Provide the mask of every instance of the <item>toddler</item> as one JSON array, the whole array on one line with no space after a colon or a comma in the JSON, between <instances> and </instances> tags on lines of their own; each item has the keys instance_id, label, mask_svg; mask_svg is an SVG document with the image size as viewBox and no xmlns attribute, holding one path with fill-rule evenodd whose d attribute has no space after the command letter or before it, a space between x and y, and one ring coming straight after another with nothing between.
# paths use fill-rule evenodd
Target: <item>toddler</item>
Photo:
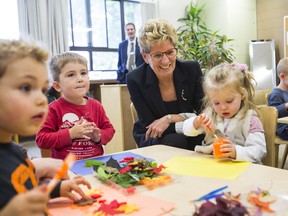
<instances>
[{"instance_id":1,"label":"toddler","mask_svg":"<svg viewBox=\"0 0 288 216\"><path fill-rule=\"evenodd\" d=\"M48 169L42 170L49 165L43 166L43 159L34 165L24 154L19 146L12 142L12 138L13 134L18 134L24 136L29 136L33 135L39 130L47 115L47 100L45 93L48 87L48 79L46 67L46 61L48 57L48 53L43 49L37 46L21 41L0 40L0 139L0 186L1 190L0 203L0 215L17 215L26 216L44 214L47 204L49 198L46 192L47 187L44 185L38 187L38 179L47 175ZM78 198L71 192L74 191L82 197L86 197L78 185L83 184L90 188L90 184L79 175L75 179L62 181L58 184L50 196L53 197L64 196L74 200ZM48 158L47 163L52 162Z\"/></svg>"},{"instance_id":2,"label":"toddler","mask_svg":"<svg viewBox=\"0 0 288 216\"><path fill-rule=\"evenodd\" d=\"M205 111L199 116L185 120L183 127L184 133L189 136L194 136L206 131L206 134L202 146L196 146L195 151L211 154L213 150L212 145L214 138L207 128L212 127L215 131L219 131L218 136L225 136L224 143L220 149L223 157L253 162L260 163L266 154L266 144L263 127L257 113L257 108L253 100L254 90L252 73L248 71L248 66L237 63L227 64L225 63L212 68L205 76L203 84L205 95L204 99Z\"/></svg>"},{"instance_id":3,"label":"toddler","mask_svg":"<svg viewBox=\"0 0 288 216\"><path fill-rule=\"evenodd\" d=\"M284 58L279 61L279 62L277 66L277 74L278 76L280 81L278 86L274 88L268 99L268 105L271 106L275 106L278 111L278 118L288 116L288 58ZM277 126L277 135L281 138L285 140L288 140L288 124L284 124L278 123Z\"/></svg>"},{"instance_id":4,"label":"toddler","mask_svg":"<svg viewBox=\"0 0 288 216\"><path fill-rule=\"evenodd\" d=\"M96 100L86 96L90 86L88 74L87 61L84 57L76 53L70 52L66 52L57 55L52 58L50 62L50 69L53 79L53 88L57 91L61 93L61 97L49 104L49 110L47 119L36 136L36 142L39 147L43 149L52 149L51 155L53 158L64 159L67 155L70 152L77 156L78 160L103 155L104 153L102 145L106 145L113 137L115 131L107 116L101 103Z\"/></svg>"}]
</instances>

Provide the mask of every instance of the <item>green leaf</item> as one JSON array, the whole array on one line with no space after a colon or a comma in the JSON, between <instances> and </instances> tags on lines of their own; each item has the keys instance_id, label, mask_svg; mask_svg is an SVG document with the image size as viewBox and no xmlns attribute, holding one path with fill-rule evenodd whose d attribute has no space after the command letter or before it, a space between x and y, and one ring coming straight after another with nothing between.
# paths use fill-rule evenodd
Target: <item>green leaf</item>
<instances>
[{"instance_id":1,"label":"green leaf","mask_svg":"<svg viewBox=\"0 0 288 216\"><path fill-rule=\"evenodd\" d=\"M85 163L85 167L88 167L97 166L97 167L105 164L106 163L96 160L86 160Z\"/></svg>"},{"instance_id":2,"label":"green leaf","mask_svg":"<svg viewBox=\"0 0 288 216\"><path fill-rule=\"evenodd\" d=\"M111 176L106 173L102 167L98 167L97 171L98 177L102 180L108 180Z\"/></svg>"}]
</instances>

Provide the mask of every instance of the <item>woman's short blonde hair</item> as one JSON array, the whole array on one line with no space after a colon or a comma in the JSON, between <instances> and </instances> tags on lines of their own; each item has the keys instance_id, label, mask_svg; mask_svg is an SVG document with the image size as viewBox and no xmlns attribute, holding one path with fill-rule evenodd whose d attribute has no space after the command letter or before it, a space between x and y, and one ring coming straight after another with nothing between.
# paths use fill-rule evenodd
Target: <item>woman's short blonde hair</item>
<instances>
[{"instance_id":1,"label":"woman's short blonde hair","mask_svg":"<svg viewBox=\"0 0 288 216\"><path fill-rule=\"evenodd\" d=\"M139 41L140 51L148 54L151 50L151 46L152 46L156 43L160 43L165 41L169 39L175 48L177 44L177 34L175 28L169 23L166 20L158 18L159 19L151 19L146 22L142 27L140 30Z\"/></svg>"}]
</instances>

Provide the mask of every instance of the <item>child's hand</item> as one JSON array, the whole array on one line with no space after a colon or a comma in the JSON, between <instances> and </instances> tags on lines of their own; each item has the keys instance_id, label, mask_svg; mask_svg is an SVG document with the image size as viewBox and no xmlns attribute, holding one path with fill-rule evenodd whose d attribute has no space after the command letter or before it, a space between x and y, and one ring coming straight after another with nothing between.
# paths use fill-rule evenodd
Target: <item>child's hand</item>
<instances>
[{"instance_id":1,"label":"child's hand","mask_svg":"<svg viewBox=\"0 0 288 216\"><path fill-rule=\"evenodd\" d=\"M19 215L24 216L43 216L44 212L47 207L47 205L49 198L47 193L45 193L46 187L46 185L43 185L39 187L31 190L22 194L15 195L1 211L0 210L0 215L3 216Z\"/></svg>"},{"instance_id":2,"label":"child's hand","mask_svg":"<svg viewBox=\"0 0 288 216\"><path fill-rule=\"evenodd\" d=\"M48 178L52 179L61 167L63 163L63 160L59 159L49 158L36 158L32 160L33 165L34 163L35 169L35 175L38 181L43 178ZM69 179L69 177L67 173L63 176L62 180L63 179Z\"/></svg>"},{"instance_id":3,"label":"child's hand","mask_svg":"<svg viewBox=\"0 0 288 216\"><path fill-rule=\"evenodd\" d=\"M223 143L220 147L220 150L222 154L223 157L225 158L229 158L236 159L236 150L234 145L230 140L226 139L224 139L224 145Z\"/></svg>"},{"instance_id":4,"label":"child's hand","mask_svg":"<svg viewBox=\"0 0 288 216\"><path fill-rule=\"evenodd\" d=\"M101 141L101 135L100 130L96 125L94 122L92 122L94 127L93 126L93 131L90 135L89 133L88 135L93 142L98 143Z\"/></svg>"},{"instance_id":5,"label":"child's hand","mask_svg":"<svg viewBox=\"0 0 288 216\"><path fill-rule=\"evenodd\" d=\"M88 135L92 133L94 128L93 122L84 122L84 119L82 118L77 122L76 122L74 126L71 128L69 130L70 135L71 139L80 138L90 139L90 137Z\"/></svg>"},{"instance_id":6,"label":"child's hand","mask_svg":"<svg viewBox=\"0 0 288 216\"><path fill-rule=\"evenodd\" d=\"M78 200L79 198L79 196L76 196L78 195L71 192L73 191L79 194L82 198L87 199L87 197L79 186L79 184L86 185L90 190L91 188L91 186L89 182L85 180L82 176L77 176L74 178L75 179L62 181L60 191L60 196L62 197L66 197L74 201Z\"/></svg>"},{"instance_id":7,"label":"child's hand","mask_svg":"<svg viewBox=\"0 0 288 216\"><path fill-rule=\"evenodd\" d=\"M193 123L194 128L197 129L201 126L205 128L209 128L208 127L212 128L213 124L213 121L205 114L203 113L201 114L195 118L194 122Z\"/></svg>"}]
</instances>

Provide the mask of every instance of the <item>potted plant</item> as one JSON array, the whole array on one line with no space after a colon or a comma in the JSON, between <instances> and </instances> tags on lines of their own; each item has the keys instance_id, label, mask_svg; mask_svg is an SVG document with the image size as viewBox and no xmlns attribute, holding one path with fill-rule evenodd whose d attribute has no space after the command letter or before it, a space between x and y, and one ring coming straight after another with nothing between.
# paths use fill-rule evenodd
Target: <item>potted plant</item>
<instances>
[{"instance_id":1,"label":"potted plant","mask_svg":"<svg viewBox=\"0 0 288 216\"><path fill-rule=\"evenodd\" d=\"M205 5L200 7L196 4L190 3L185 9L185 16L177 21L184 24L177 29L178 37L178 58L185 60L197 60L200 64L203 72L210 69L216 65L225 62L231 63L235 58L233 52L234 52L233 48L228 44L234 39L230 39L225 35L219 35L217 31L213 32L207 28L205 23L202 21L201 14L203 11Z\"/></svg>"}]
</instances>

